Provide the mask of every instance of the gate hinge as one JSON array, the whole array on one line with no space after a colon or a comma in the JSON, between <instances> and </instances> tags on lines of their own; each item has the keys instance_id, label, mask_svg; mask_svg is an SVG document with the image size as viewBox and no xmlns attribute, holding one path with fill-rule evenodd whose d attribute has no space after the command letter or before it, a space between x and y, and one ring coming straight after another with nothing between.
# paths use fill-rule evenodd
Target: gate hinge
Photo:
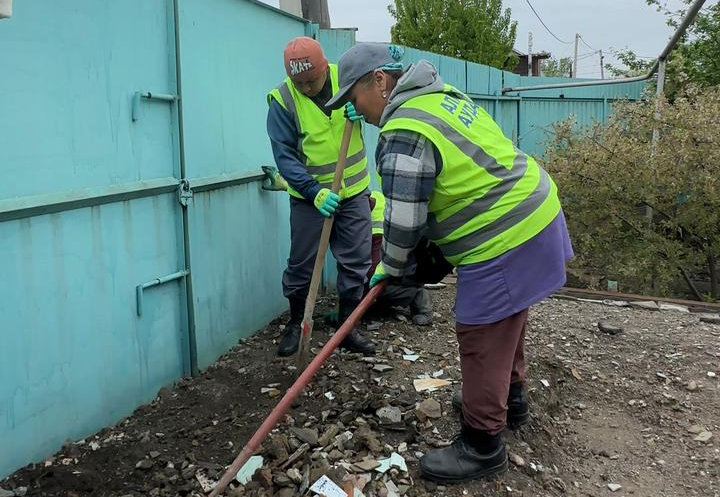
<instances>
[{"instance_id":1,"label":"gate hinge","mask_svg":"<svg viewBox=\"0 0 720 497\"><path fill-rule=\"evenodd\" d=\"M183 206L188 206L190 202L193 198L193 193L191 189L189 179L181 179L178 188L178 197L179 203Z\"/></svg>"}]
</instances>

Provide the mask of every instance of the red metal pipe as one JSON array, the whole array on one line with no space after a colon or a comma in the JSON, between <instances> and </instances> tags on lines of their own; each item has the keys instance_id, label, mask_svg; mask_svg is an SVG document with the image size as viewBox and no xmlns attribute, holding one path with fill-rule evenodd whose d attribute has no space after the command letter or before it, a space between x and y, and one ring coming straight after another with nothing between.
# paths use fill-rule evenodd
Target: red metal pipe
<instances>
[{"instance_id":1,"label":"red metal pipe","mask_svg":"<svg viewBox=\"0 0 720 497\"><path fill-rule=\"evenodd\" d=\"M209 495L209 497L216 497L225 490L228 485L235 477L237 473L255 452L282 417L290 408L295 400L311 380L323 364L346 337L385 288L386 282L381 282L371 289L353 312L334 334L308 366L288 390L284 396L247 443Z\"/></svg>"}]
</instances>

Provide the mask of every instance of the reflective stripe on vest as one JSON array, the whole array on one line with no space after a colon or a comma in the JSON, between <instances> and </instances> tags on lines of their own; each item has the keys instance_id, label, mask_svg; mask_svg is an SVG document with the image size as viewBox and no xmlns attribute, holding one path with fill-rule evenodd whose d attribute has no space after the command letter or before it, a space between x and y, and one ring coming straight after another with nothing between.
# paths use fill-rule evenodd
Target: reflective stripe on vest
<instances>
[{"instance_id":1,"label":"reflective stripe on vest","mask_svg":"<svg viewBox=\"0 0 720 497\"><path fill-rule=\"evenodd\" d=\"M296 146L300 159L313 178L324 188L331 188L336 167L344 129L346 121L343 108L333 111L329 117L310 99L298 91L288 77L279 87L270 92L268 100L275 99L285 108L292 117L298 131L299 140ZM357 122L354 127L343 177L339 194L341 198L353 197L369 187L370 182L361 124ZM336 65L330 64L330 73L333 95L338 92L338 71ZM303 195L288 186L288 192L299 199Z\"/></svg>"},{"instance_id":2,"label":"reflective stripe on vest","mask_svg":"<svg viewBox=\"0 0 720 497\"><path fill-rule=\"evenodd\" d=\"M386 203L384 195L378 191L372 191L371 196L375 201L375 205L371 212L372 226L372 231L373 235L382 235L384 232L384 228L383 224L384 220L384 214Z\"/></svg>"},{"instance_id":3,"label":"reflective stripe on vest","mask_svg":"<svg viewBox=\"0 0 720 497\"><path fill-rule=\"evenodd\" d=\"M528 241L551 223L560 211L556 188L550 177L533 159L517 149L487 113L450 87L445 93L436 93L412 98L393 113L381 132L400 129L415 131L427 137L437 148L443 158L443 169L438 177L430 202L428 220L428 235L439 245L447 259L455 265L466 265L490 260Z\"/></svg>"}]
</instances>

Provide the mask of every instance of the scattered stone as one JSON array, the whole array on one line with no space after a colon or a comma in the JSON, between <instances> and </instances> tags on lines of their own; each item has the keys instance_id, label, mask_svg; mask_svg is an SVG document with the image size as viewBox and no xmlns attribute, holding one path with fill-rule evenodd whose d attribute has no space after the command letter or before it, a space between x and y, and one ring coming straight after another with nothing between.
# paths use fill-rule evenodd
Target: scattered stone
<instances>
[{"instance_id":1,"label":"scattered stone","mask_svg":"<svg viewBox=\"0 0 720 497\"><path fill-rule=\"evenodd\" d=\"M705 323L712 324L720 324L720 314L702 313L700 314L699 315L700 321Z\"/></svg>"},{"instance_id":2,"label":"scattered stone","mask_svg":"<svg viewBox=\"0 0 720 497\"><path fill-rule=\"evenodd\" d=\"M639 301L635 302L630 302L630 307L632 308L648 310L655 311L659 311L660 309L659 305L654 301Z\"/></svg>"},{"instance_id":3,"label":"scattered stone","mask_svg":"<svg viewBox=\"0 0 720 497\"><path fill-rule=\"evenodd\" d=\"M715 372L709 371L707 373L707 377L711 378L715 378L717 376Z\"/></svg>"},{"instance_id":4,"label":"scattered stone","mask_svg":"<svg viewBox=\"0 0 720 497\"><path fill-rule=\"evenodd\" d=\"M387 364L377 364L373 367L373 371L374 371L382 373L391 371L395 368Z\"/></svg>"},{"instance_id":5,"label":"scattered stone","mask_svg":"<svg viewBox=\"0 0 720 497\"><path fill-rule=\"evenodd\" d=\"M24 497L27 495L28 489L27 487L22 486L15 489L15 496L18 497Z\"/></svg>"},{"instance_id":6,"label":"scattered stone","mask_svg":"<svg viewBox=\"0 0 720 497\"><path fill-rule=\"evenodd\" d=\"M417 379L413 381L414 388L418 392L429 391L431 392L444 387L449 386L452 382L445 380L432 378L430 379L424 378L426 379Z\"/></svg>"},{"instance_id":7,"label":"scattered stone","mask_svg":"<svg viewBox=\"0 0 720 497\"><path fill-rule=\"evenodd\" d=\"M622 487L620 484L610 483L606 485L611 492L616 492L623 488Z\"/></svg>"},{"instance_id":8,"label":"scattered stone","mask_svg":"<svg viewBox=\"0 0 720 497\"><path fill-rule=\"evenodd\" d=\"M699 434L705 431L704 427L697 425L692 425L687 429L688 433L693 434Z\"/></svg>"},{"instance_id":9,"label":"scattered stone","mask_svg":"<svg viewBox=\"0 0 720 497\"><path fill-rule=\"evenodd\" d=\"M149 455L151 459L155 459L159 457L161 454L160 452L156 451L151 451L149 454Z\"/></svg>"},{"instance_id":10,"label":"scattered stone","mask_svg":"<svg viewBox=\"0 0 720 497\"><path fill-rule=\"evenodd\" d=\"M267 467L262 468L254 474L254 479L260 482L261 486L266 489L272 488L273 482L272 470Z\"/></svg>"},{"instance_id":11,"label":"scattered stone","mask_svg":"<svg viewBox=\"0 0 720 497\"><path fill-rule=\"evenodd\" d=\"M341 429L337 425L333 424L328 427L319 440L319 446L323 447L327 446L337 435Z\"/></svg>"},{"instance_id":12,"label":"scattered stone","mask_svg":"<svg viewBox=\"0 0 720 497\"><path fill-rule=\"evenodd\" d=\"M308 444L312 447L318 446L319 438L318 431L314 429L306 428L291 427L290 430L291 434L303 442Z\"/></svg>"},{"instance_id":13,"label":"scattered stone","mask_svg":"<svg viewBox=\"0 0 720 497\"><path fill-rule=\"evenodd\" d=\"M408 451L408 446L406 442L403 442L399 444L397 451L398 453L402 454Z\"/></svg>"},{"instance_id":14,"label":"scattered stone","mask_svg":"<svg viewBox=\"0 0 720 497\"><path fill-rule=\"evenodd\" d=\"M687 384L686 389L690 392L695 392L697 389L698 391L698 385L695 381L691 381Z\"/></svg>"},{"instance_id":15,"label":"scattered stone","mask_svg":"<svg viewBox=\"0 0 720 497\"><path fill-rule=\"evenodd\" d=\"M608 322L602 321L598 323L598 327L601 332L612 335L617 335L623 333L623 328L610 323Z\"/></svg>"},{"instance_id":16,"label":"scattered stone","mask_svg":"<svg viewBox=\"0 0 720 497\"><path fill-rule=\"evenodd\" d=\"M302 483L303 479L303 475L302 474L298 469L293 468L287 471L287 476L293 483L298 484L298 485Z\"/></svg>"},{"instance_id":17,"label":"scattered stone","mask_svg":"<svg viewBox=\"0 0 720 497\"><path fill-rule=\"evenodd\" d=\"M273 482L280 487L290 487L294 486L294 482L293 481L290 477L285 474L280 473L282 474L278 474L273 477Z\"/></svg>"},{"instance_id":18,"label":"scattered stone","mask_svg":"<svg viewBox=\"0 0 720 497\"><path fill-rule=\"evenodd\" d=\"M15 497L15 492L2 489L0 489L0 497Z\"/></svg>"},{"instance_id":19,"label":"scattered stone","mask_svg":"<svg viewBox=\"0 0 720 497\"><path fill-rule=\"evenodd\" d=\"M516 454L512 453L508 453L508 459L516 466L521 468L525 467L526 463L524 459L520 456Z\"/></svg>"},{"instance_id":20,"label":"scattered stone","mask_svg":"<svg viewBox=\"0 0 720 497\"><path fill-rule=\"evenodd\" d=\"M425 400L418 405L415 410L417 418L420 422L424 422L428 419L439 419L442 415L442 409L440 403L434 399L430 398Z\"/></svg>"},{"instance_id":21,"label":"scattered stone","mask_svg":"<svg viewBox=\"0 0 720 497\"><path fill-rule=\"evenodd\" d=\"M381 465L377 460L371 459L361 461L357 462L352 465L360 472L369 472L379 467Z\"/></svg>"},{"instance_id":22,"label":"scattered stone","mask_svg":"<svg viewBox=\"0 0 720 497\"><path fill-rule=\"evenodd\" d=\"M277 497L293 497L295 496L297 491L294 487L285 487L280 489L277 493Z\"/></svg>"},{"instance_id":23,"label":"scattered stone","mask_svg":"<svg viewBox=\"0 0 720 497\"><path fill-rule=\"evenodd\" d=\"M664 302L659 302L659 309L662 311L668 311L684 313L690 313L690 309L686 306L675 304L668 303Z\"/></svg>"},{"instance_id":24,"label":"scattered stone","mask_svg":"<svg viewBox=\"0 0 720 497\"><path fill-rule=\"evenodd\" d=\"M137 469L144 470L148 470L152 469L154 465L154 461L153 461L149 459L142 459L136 464L135 468Z\"/></svg>"},{"instance_id":25,"label":"scattered stone","mask_svg":"<svg viewBox=\"0 0 720 497\"><path fill-rule=\"evenodd\" d=\"M703 431L694 438L695 441L702 442L707 442L711 439L713 435L711 432L707 431Z\"/></svg>"},{"instance_id":26,"label":"scattered stone","mask_svg":"<svg viewBox=\"0 0 720 497\"><path fill-rule=\"evenodd\" d=\"M400 409L396 407L384 407L377 410L376 413L379 419L381 424L388 425L397 424L402 422L402 413Z\"/></svg>"},{"instance_id":27,"label":"scattered stone","mask_svg":"<svg viewBox=\"0 0 720 497\"><path fill-rule=\"evenodd\" d=\"M358 428L353 438L360 447L365 447L373 453L378 454L383 453L383 446L378 439L376 434L366 425L363 425Z\"/></svg>"}]
</instances>

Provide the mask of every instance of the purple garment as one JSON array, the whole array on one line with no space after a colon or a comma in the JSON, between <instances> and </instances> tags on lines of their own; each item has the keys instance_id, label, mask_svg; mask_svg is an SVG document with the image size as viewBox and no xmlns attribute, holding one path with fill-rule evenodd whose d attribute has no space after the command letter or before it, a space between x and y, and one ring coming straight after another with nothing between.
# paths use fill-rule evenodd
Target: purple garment
<instances>
[{"instance_id":1,"label":"purple garment","mask_svg":"<svg viewBox=\"0 0 720 497\"><path fill-rule=\"evenodd\" d=\"M488 262L457 267L458 278L456 302L456 321L463 324L474 325L495 323L524 310L546 298L564 285L566 280L566 264L574 255L567 229L562 210L555 220L539 234L524 244Z\"/></svg>"}]
</instances>

